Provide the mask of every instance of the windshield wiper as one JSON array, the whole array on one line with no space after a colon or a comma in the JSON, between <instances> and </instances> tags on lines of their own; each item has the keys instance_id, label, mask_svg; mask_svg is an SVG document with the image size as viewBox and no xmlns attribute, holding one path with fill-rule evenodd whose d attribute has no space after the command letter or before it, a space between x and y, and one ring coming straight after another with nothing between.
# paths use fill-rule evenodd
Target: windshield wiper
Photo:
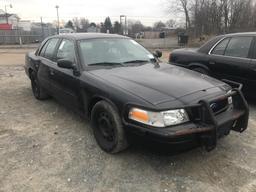
<instances>
[{"instance_id":1,"label":"windshield wiper","mask_svg":"<svg viewBox=\"0 0 256 192\"><path fill-rule=\"evenodd\" d=\"M96 63L88 64L88 66L92 66L101 65L102 67L102 65L106 66L110 66L119 65L124 66L123 63L113 62L100 62Z\"/></svg>"},{"instance_id":2,"label":"windshield wiper","mask_svg":"<svg viewBox=\"0 0 256 192\"><path fill-rule=\"evenodd\" d=\"M104 66L117 66L115 65L125 66L125 64L134 63L146 63L151 61L145 60L130 60L132 61L120 62L101 62L88 64L88 66L95 66L99 65Z\"/></svg>"},{"instance_id":3,"label":"windshield wiper","mask_svg":"<svg viewBox=\"0 0 256 192\"><path fill-rule=\"evenodd\" d=\"M142 63L151 62L147 60L132 60L130 61L123 62L124 64L129 63Z\"/></svg>"}]
</instances>

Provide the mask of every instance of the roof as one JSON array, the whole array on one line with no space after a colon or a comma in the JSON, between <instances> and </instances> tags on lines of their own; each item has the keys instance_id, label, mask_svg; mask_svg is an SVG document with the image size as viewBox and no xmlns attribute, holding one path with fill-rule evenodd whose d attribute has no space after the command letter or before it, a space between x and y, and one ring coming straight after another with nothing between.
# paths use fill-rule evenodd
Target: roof
<instances>
[{"instance_id":1,"label":"roof","mask_svg":"<svg viewBox=\"0 0 256 192\"><path fill-rule=\"evenodd\" d=\"M225 37L240 36L256 36L256 32L242 32L238 33L232 33L220 35L221 36Z\"/></svg>"},{"instance_id":2,"label":"roof","mask_svg":"<svg viewBox=\"0 0 256 192\"><path fill-rule=\"evenodd\" d=\"M12 14L8 13L6 14L0 14L0 17L5 18L6 18L6 15L9 19L9 17L13 16L19 19L19 18L16 14Z\"/></svg>"},{"instance_id":3,"label":"roof","mask_svg":"<svg viewBox=\"0 0 256 192\"><path fill-rule=\"evenodd\" d=\"M129 38L127 37L115 34L98 33L71 33L69 34L61 35L61 37L74 39L75 40L82 40L89 39L106 38ZM55 37L59 37L57 34Z\"/></svg>"},{"instance_id":4,"label":"roof","mask_svg":"<svg viewBox=\"0 0 256 192\"><path fill-rule=\"evenodd\" d=\"M214 37L201 46L198 50L198 52L204 53L208 53L209 51L212 47L214 45L219 41L224 38L230 37L243 36L256 36L256 32L245 32L241 33L235 33L225 34Z\"/></svg>"}]
</instances>

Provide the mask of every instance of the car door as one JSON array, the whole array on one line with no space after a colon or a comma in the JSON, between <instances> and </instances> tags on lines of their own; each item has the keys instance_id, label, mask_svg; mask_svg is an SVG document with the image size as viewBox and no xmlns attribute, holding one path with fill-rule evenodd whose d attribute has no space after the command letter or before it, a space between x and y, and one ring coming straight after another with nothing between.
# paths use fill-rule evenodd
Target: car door
<instances>
[{"instance_id":1,"label":"car door","mask_svg":"<svg viewBox=\"0 0 256 192\"><path fill-rule=\"evenodd\" d=\"M224 39L215 46L210 53L209 62L209 66L211 70L215 74L216 74L218 78L230 79L231 80L237 81L242 83L246 83L248 79L248 73L251 65L250 52L251 47L253 44L253 37L249 36L237 36L233 37L229 37Z\"/></svg>"},{"instance_id":2,"label":"car door","mask_svg":"<svg viewBox=\"0 0 256 192\"><path fill-rule=\"evenodd\" d=\"M60 59L68 60L73 62L77 67L76 67L78 70L78 60L76 55L75 42L71 40L67 39L62 39L62 40L57 49L56 52L55 58L55 62L51 65L50 70L50 81L52 88L54 92L54 96L67 106L74 109L78 109L82 106L79 106L79 98L80 84L79 75L72 69L67 69L58 67L57 62Z\"/></svg>"},{"instance_id":3,"label":"car door","mask_svg":"<svg viewBox=\"0 0 256 192\"><path fill-rule=\"evenodd\" d=\"M40 66L38 69L37 75L40 85L50 93L52 93L52 89L50 83L50 66L52 65L53 61L54 52L59 42L59 39L57 38L51 38L53 39L49 39L43 46L39 52L38 55L39 60L38 63Z\"/></svg>"},{"instance_id":4,"label":"car door","mask_svg":"<svg viewBox=\"0 0 256 192\"><path fill-rule=\"evenodd\" d=\"M251 50L252 56L250 72L248 76L249 80L248 86L251 88L251 87L255 87L256 85L256 37L254 37L254 44Z\"/></svg>"}]
</instances>

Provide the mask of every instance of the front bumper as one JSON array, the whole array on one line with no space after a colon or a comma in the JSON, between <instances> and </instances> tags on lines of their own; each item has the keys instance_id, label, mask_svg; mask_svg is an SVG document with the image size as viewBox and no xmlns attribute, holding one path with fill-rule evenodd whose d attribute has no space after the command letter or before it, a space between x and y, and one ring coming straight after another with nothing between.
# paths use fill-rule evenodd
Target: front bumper
<instances>
[{"instance_id":1,"label":"front bumper","mask_svg":"<svg viewBox=\"0 0 256 192\"><path fill-rule=\"evenodd\" d=\"M140 125L136 125L132 123L125 123L128 130L139 135L147 137L147 138L161 143L166 143L177 144L188 143L197 140L202 145L209 151L215 148L217 144L217 140L221 137L229 134L230 130L233 130L238 132L242 132L246 130L248 125L249 112L249 108L247 103L241 91L243 85L227 80L222 80L232 86L232 91L225 95L217 98L212 99L211 101L203 100L199 101L198 104L184 107L188 110L193 108L198 110L200 114L200 120L195 122L191 122L175 126L164 128L152 128L144 127ZM226 99L231 96L233 101L233 106L226 110L218 114L214 113L210 106L212 102L217 102Z\"/></svg>"}]
</instances>

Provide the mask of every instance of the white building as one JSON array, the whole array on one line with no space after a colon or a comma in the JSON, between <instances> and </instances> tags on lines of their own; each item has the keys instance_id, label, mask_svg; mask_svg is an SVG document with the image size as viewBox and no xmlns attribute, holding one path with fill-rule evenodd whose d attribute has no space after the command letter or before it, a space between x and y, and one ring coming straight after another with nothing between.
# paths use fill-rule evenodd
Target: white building
<instances>
[{"instance_id":1,"label":"white building","mask_svg":"<svg viewBox=\"0 0 256 192\"><path fill-rule=\"evenodd\" d=\"M18 25L20 18L15 14L6 13L2 10L0 10L0 24L10 24L12 28L13 29L17 29L18 27Z\"/></svg>"},{"instance_id":2,"label":"white building","mask_svg":"<svg viewBox=\"0 0 256 192\"><path fill-rule=\"evenodd\" d=\"M20 28L25 31L31 31L32 25L31 21L27 20L20 20L18 24L19 28Z\"/></svg>"}]
</instances>

